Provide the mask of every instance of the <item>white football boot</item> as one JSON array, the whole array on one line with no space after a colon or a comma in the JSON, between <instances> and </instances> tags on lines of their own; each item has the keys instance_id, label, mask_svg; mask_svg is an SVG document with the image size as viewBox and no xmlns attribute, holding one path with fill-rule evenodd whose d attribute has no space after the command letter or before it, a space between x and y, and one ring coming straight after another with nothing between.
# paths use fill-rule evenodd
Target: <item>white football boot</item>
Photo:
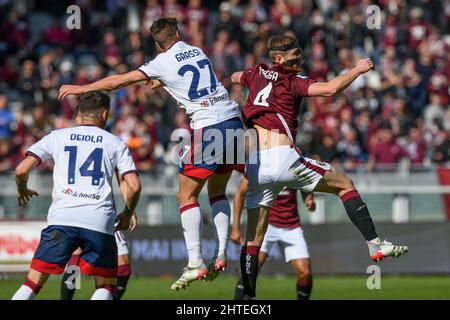
<instances>
[{"instance_id":1,"label":"white football boot","mask_svg":"<svg viewBox=\"0 0 450 320\"><path fill-rule=\"evenodd\" d=\"M179 279L171 285L171 290L175 290L184 289L190 285L190 283L196 280L206 280L208 273L208 269L204 263L202 262L200 266L198 267L190 268L192 267L186 267L183 269L183 273Z\"/></svg>"},{"instance_id":2,"label":"white football boot","mask_svg":"<svg viewBox=\"0 0 450 320\"><path fill-rule=\"evenodd\" d=\"M378 244L368 241L367 242L369 249L371 259L376 262L380 261L387 257L392 257L396 258L402 256L408 252L408 246L401 246L395 245L385 240Z\"/></svg>"}]
</instances>

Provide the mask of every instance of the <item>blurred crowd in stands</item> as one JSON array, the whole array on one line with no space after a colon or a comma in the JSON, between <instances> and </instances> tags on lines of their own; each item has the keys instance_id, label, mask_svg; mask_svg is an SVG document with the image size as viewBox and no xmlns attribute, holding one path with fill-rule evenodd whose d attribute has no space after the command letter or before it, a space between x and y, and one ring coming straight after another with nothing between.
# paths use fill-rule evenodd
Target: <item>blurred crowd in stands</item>
<instances>
[{"instance_id":1,"label":"blurred crowd in stands","mask_svg":"<svg viewBox=\"0 0 450 320\"><path fill-rule=\"evenodd\" d=\"M74 1L0 0L0 172L10 171L22 158L27 147L53 129L73 125L72 118L76 97L70 96L62 101L58 100L58 89L65 84L86 84L111 74L122 73L136 69L154 56L155 50L149 29L153 21L161 17L175 17L179 21L185 41L201 48L210 58L219 79L229 90L230 96L242 106L245 102L246 92L244 88L230 83L230 75L235 71L249 68L260 62L270 63L266 49L266 40L273 34L287 32L295 35L307 56L303 73L316 80L327 80L352 67L360 57L371 57L375 63L375 70L355 81L344 93L332 98L307 98L301 106L301 124L297 141L304 153L348 170L365 170L392 169L400 163L409 163L412 169L450 162L450 97L449 90L450 68L450 0L282 0L268 1L256 0L242 1L110 0L103 1L83 0ZM112 106L108 128L127 142L140 170L152 172L157 164L167 164L171 133L176 129L190 127L185 114L163 89L153 91L144 85L134 85L111 92ZM73 3L81 8L81 29L67 29L67 7ZM370 7L376 4L381 10L380 29L369 28L367 22L374 14Z\"/></svg>"}]
</instances>

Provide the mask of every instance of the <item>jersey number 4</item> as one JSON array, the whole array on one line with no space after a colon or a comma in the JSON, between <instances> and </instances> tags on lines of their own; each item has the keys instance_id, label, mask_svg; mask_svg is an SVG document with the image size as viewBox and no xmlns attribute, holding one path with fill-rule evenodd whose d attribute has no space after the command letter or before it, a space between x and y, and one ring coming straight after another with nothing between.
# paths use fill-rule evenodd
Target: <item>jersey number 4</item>
<instances>
[{"instance_id":1,"label":"jersey number 4","mask_svg":"<svg viewBox=\"0 0 450 320\"><path fill-rule=\"evenodd\" d=\"M101 171L103 155L103 148L95 148L85 161L79 169L80 176L90 176L92 179L91 184L97 187L100 183L100 179L104 177L104 173L105 172ZM69 152L68 178L68 184L75 184L75 175L77 152L77 146L66 146L64 150L65 152ZM92 170L88 170L92 163L93 165Z\"/></svg>"},{"instance_id":2,"label":"jersey number 4","mask_svg":"<svg viewBox=\"0 0 450 320\"><path fill-rule=\"evenodd\" d=\"M179 69L178 74L183 77L188 72L192 72L192 81L189 90L188 96L191 101L202 97L209 94L208 90L205 88L197 92L199 83L200 75L200 70L196 66L188 64L189 65L185 65ZM206 65L209 71L210 79L210 87L211 93L215 91L217 87L216 79L212 68L210 64L208 59L198 60L197 64L200 69L204 69Z\"/></svg>"},{"instance_id":3,"label":"jersey number 4","mask_svg":"<svg viewBox=\"0 0 450 320\"><path fill-rule=\"evenodd\" d=\"M269 82L264 88L259 91L255 98L253 102L253 105L256 105L268 107L269 105L268 100L270 93L272 89L272 82Z\"/></svg>"}]
</instances>

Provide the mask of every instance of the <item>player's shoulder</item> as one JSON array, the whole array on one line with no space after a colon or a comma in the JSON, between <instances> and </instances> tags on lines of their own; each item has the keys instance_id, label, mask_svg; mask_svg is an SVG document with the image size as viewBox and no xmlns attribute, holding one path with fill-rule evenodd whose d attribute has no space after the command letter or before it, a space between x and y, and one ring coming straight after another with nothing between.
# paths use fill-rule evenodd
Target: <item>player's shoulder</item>
<instances>
[{"instance_id":1,"label":"player's shoulder","mask_svg":"<svg viewBox=\"0 0 450 320\"><path fill-rule=\"evenodd\" d=\"M120 137L116 135L112 134L112 133L100 128L98 128L103 135L104 135L108 142L113 144L116 146L118 146L122 144L125 144L124 140Z\"/></svg>"}]
</instances>

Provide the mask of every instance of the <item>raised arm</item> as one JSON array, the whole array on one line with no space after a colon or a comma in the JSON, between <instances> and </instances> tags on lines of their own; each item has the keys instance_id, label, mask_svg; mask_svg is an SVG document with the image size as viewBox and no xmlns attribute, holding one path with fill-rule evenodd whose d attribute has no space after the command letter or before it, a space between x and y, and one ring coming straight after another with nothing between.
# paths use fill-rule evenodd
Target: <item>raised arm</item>
<instances>
[{"instance_id":1,"label":"raised arm","mask_svg":"<svg viewBox=\"0 0 450 320\"><path fill-rule=\"evenodd\" d=\"M233 221L231 229L230 239L237 244L241 244L243 238L241 233L240 224L241 217L244 204L245 197L247 190L248 181L247 178L243 177L240 184L238 189L235 194L233 202Z\"/></svg>"},{"instance_id":2,"label":"raised arm","mask_svg":"<svg viewBox=\"0 0 450 320\"><path fill-rule=\"evenodd\" d=\"M147 81L149 79L141 71L135 70L124 74L116 75L109 76L97 81L90 84L80 86L76 85L64 85L60 88L59 93L59 99L62 99L66 96L71 94L78 95L86 93L92 91L105 91L114 90L124 86L143 81Z\"/></svg>"},{"instance_id":3,"label":"raised arm","mask_svg":"<svg viewBox=\"0 0 450 320\"><path fill-rule=\"evenodd\" d=\"M25 206L30 200L34 196L38 196L38 194L35 190L28 189L27 185L28 177L29 179L29 174L33 168L39 165L40 161L34 157L28 155L24 160L20 162L15 171L15 179L17 187L18 195L18 202L20 206Z\"/></svg>"},{"instance_id":4,"label":"raised arm","mask_svg":"<svg viewBox=\"0 0 450 320\"><path fill-rule=\"evenodd\" d=\"M373 62L369 59L360 59L356 65L356 66L349 70L343 74L334 78L329 81L325 82L316 82L310 85L308 89L308 96L333 96L341 92L346 88L359 76L367 72L373 68Z\"/></svg>"}]
</instances>

